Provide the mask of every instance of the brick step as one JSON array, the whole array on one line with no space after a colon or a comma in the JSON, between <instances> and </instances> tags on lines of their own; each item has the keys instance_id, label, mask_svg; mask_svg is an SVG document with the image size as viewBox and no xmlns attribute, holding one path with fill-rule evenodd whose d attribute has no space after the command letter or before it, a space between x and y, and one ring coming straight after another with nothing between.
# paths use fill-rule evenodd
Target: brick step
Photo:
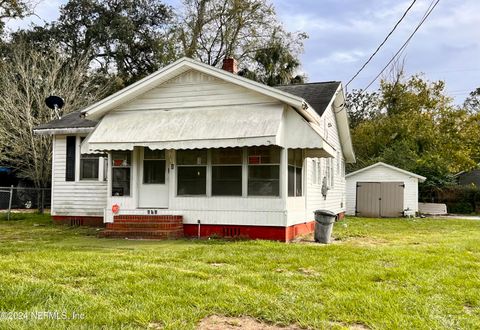
<instances>
[{"instance_id":1,"label":"brick step","mask_svg":"<svg viewBox=\"0 0 480 330\"><path fill-rule=\"evenodd\" d=\"M107 224L106 228L108 229L123 228L147 228L156 229L154 228L163 229L169 229L173 230L178 229L183 229L183 224L170 224L140 223L129 223L125 224L121 223L114 223L112 224Z\"/></svg>"},{"instance_id":2,"label":"brick step","mask_svg":"<svg viewBox=\"0 0 480 330\"><path fill-rule=\"evenodd\" d=\"M183 223L183 219L156 219L154 218L140 219L126 218L128 219L119 218L115 217L114 222L139 222L137 223L146 222L165 223Z\"/></svg>"},{"instance_id":3,"label":"brick step","mask_svg":"<svg viewBox=\"0 0 480 330\"><path fill-rule=\"evenodd\" d=\"M183 231L137 231L139 230L131 231L120 231L106 230L101 232L99 236L106 238L121 238L144 239L175 239L183 237Z\"/></svg>"},{"instance_id":4,"label":"brick step","mask_svg":"<svg viewBox=\"0 0 480 330\"><path fill-rule=\"evenodd\" d=\"M151 229L137 228L133 229L131 228L129 229L107 229L103 232L112 232L127 233L132 232L151 233L183 233L183 231L182 229L176 230L165 230Z\"/></svg>"}]
</instances>

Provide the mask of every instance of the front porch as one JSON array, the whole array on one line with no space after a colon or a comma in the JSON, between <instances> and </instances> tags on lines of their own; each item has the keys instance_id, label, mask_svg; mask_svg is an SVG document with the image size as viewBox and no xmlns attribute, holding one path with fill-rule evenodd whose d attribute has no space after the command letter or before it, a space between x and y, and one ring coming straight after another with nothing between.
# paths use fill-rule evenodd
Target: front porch
<instances>
[{"instance_id":1,"label":"front porch","mask_svg":"<svg viewBox=\"0 0 480 330\"><path fill-rule=\"evenodd\" d=\"M147 147L136 147L131 151L107 151L108 159L107 173L108 195L104 219L107 227L102 237L119 237L153 239L189 237L219 237L265 239L287 241L298 235L312 230L311 218L305 213L305 184L304 166L306 150L300 149L288 149L277 146L262 146L260 147L247 147L177 150L152 150Z\"/></svg>"}]
</instances>

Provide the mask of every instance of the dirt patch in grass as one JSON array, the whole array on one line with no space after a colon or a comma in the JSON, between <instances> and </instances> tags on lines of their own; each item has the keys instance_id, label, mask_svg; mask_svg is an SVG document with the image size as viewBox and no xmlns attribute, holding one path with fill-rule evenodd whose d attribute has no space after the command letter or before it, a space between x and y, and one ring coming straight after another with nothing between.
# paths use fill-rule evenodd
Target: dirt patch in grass
<instances>
[{"instance_id":1,"label":"dirt patch in grass","mask_svg":"<svg viewBox=\"0 0 480 330\"><path fill-rule=\"evenodd\" d=\"M297 326L293 325L285 327L278 326L265 323L261 322L250 317L229 317L214 315L212 315L201 320L200 324L198 325L197 330L236 330L240 329L261 330L298 330L303 329Z\"/></svg>"}]
</instances>

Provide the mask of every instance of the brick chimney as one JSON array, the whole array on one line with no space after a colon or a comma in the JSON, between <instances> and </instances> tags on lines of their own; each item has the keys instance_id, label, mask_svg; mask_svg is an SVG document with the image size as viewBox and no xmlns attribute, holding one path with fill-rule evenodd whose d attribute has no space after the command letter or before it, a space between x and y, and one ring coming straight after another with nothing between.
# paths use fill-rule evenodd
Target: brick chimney
<instances>
[{"instance_id":1,"label":"brick chimney","mask_svg":"<svg viewBox=\"0 0 480 330\"><path fill-rule=\"evenodd\" d=\"M226 58L223 60L223 64L222 69L231 73L236 74L237 74L238 70L237 61L233 58Z\"/></svg>"}]
</instances>

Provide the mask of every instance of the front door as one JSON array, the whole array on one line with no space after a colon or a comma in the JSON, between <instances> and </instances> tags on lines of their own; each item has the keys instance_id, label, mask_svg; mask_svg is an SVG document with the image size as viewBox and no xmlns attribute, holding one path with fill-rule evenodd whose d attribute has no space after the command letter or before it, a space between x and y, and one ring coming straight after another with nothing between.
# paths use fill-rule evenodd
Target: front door
<instances>
[{"instance_id":1,"label":"front door","mask_svg":"<svg viewBox=\"0 0 480 330\"><path fill-rule=\"evenodd\" d=\"M139 208L168 208L168 171L165 154L165 150L151 150L148 148L143 148L140 152L139 195Z\"/></svg>"}]
</instances>

